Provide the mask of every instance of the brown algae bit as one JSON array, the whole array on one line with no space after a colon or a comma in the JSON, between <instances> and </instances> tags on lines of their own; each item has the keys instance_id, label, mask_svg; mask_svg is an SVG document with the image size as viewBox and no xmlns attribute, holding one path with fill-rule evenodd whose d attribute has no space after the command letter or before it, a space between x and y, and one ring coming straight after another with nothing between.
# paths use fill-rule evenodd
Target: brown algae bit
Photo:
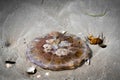
<instances>
[{"instance_id":1,"label":"brown algae bit","mask_svg":"<svg viewBox=\"0 0 120 80\"><path fill-rule=\"evenodd\" d=\"M98 45L103 48L107 47L107 45L103 44L105 37L103 37L103 32L101 36L99 35L98 37L94 37L91 33L87 38L88 40L91 45Z\"/></svg>"}]
</instances>

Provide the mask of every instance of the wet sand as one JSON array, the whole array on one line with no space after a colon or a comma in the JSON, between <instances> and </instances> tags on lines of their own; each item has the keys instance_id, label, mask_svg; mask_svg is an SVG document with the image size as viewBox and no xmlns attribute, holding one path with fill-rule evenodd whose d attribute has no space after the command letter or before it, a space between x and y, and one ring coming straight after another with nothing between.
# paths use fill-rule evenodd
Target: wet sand
<instances>
[{"instance_id":1,"label":"wet sand","mask_svg":"<svg viewBox=\"0 0 120 80\"><path fill-rule=\"evenodd\" d=\"M120 27L120 22L119 24L120 18L120 1L118 0L113 0L115 1L109 0L76 0L35 0L37 1L31 0L3 0L5 1L0 1L0 80L119 80L120 78L120 57L119 59L120 53L120 31L119 33ZM93 56L91 59L91 64L89 65L84 65L73 70L57 71L44 70L38 66L36 67L37 71L37 73L33 75L28 75L26 72L27 68L32 66L35 64L33 64L27 59L25 54L26 52L27 44L36 37L38 37L50 32L52 31L67 31L70 33L75 34L82 37L83 38L89 34L90 33L91 33L96 36L102 33L103 33L105 37L105 41L104 41L107 46L106 48L102 48L96 45L95 46L91 45L89 45L92 50ZM11 60L17 62L10 68L6 68L5 63L6 60ZM77 34L80 33L82 34ZM39 78L36 77L38 76Z\"/></svg>"}]
</instances>

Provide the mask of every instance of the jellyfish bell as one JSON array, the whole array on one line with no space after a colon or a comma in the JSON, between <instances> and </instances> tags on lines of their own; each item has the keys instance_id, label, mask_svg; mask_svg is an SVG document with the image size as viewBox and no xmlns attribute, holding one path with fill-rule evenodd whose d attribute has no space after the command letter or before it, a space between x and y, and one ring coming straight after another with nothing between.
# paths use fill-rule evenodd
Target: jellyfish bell
<instances>
[{"instance_id":1,"label":"jellyfish bell","mask_svg":"<svg viewBox=\"0 0 120 80\"><path fill-rule=\"evenodd\" d=\"M52 32L43 37L34 39L34 40L30 42L30 44L27 49L26 54L29 60L33 63L41 67L42 68L52 70L58 71L59 70L65 70L74 69L80 66L86 59L90 59L91 55L89 46L87 46L87 44L80 38L76 38L78 37L72 34L69 34L69 36L67 32L67 35L60 32Z\"/></svg>"}]
</instances>

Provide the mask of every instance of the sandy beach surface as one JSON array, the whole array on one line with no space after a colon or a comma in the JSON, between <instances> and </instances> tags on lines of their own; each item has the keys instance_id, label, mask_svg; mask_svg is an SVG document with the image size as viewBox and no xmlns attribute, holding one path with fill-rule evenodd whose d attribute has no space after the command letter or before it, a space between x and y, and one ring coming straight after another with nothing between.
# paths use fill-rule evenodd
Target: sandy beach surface
<instances>
[{"instance_id":1,"label":"sandy beach surface","mask_svg":"<svg viewBox=\"0 0 120 80\"><path fill-rule=\"evenodd\" d=\"M120 78L120 1L118 0L65 0L0 0L0 80L119 80ZM102 48L97 45L89 45L92 51L91 65L85 65L85 64L78 68L73 70L55 71L45 70L41 68L38 66L36 66L37 71L36 73L32 75L28 75L26 72L28 68L35 65L29 61L26 57L25 53L26 53L27 44L36 37L39 37L47 33L51 32L52 31L67 31L70 33L75 34L81 37L82 38L86 37L89 33L91 33L96 36L97 36L102 33L104 34L105 38L104 42L107 46L106 48ZM16 62L10 65L10 66L5 63L7 61L13 61Z\"/></svg>"}]
</instances>

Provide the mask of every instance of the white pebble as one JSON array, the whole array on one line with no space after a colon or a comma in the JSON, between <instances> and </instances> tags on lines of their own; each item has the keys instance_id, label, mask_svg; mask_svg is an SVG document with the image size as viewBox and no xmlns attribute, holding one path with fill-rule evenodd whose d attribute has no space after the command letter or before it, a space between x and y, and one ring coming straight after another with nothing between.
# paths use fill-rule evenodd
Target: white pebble
<instances>
[{"instance_id":1,"label":"white pebble","mask_svg":"<svg viewBox=\"0 0 120 80\"><path fill-rule=\"evenodd\" d=\"M6 68L11 68L12 66L12 64L6 63L5 66L6 64Z\"/></svg>"},{"instance_id":2,"label":"white pebble","mask_svg":"<svg viewBox=\"0 0 120 80\"><path fill-rule=\"evenodd\" d=\"M35 66L31 66L33 67L29 67L27 70L27 73L34 74L36 69Z\"/></svg>"},{"instance_id":3,"label":"white pebble","mask_svg":"<svg viewBox=\"0 0 120 80\"><path fill-rule=\"evenodd\" d=\"M90 59L88 59L85 63L86 65L90 65Z\"/></svg>"}]
</instances>

